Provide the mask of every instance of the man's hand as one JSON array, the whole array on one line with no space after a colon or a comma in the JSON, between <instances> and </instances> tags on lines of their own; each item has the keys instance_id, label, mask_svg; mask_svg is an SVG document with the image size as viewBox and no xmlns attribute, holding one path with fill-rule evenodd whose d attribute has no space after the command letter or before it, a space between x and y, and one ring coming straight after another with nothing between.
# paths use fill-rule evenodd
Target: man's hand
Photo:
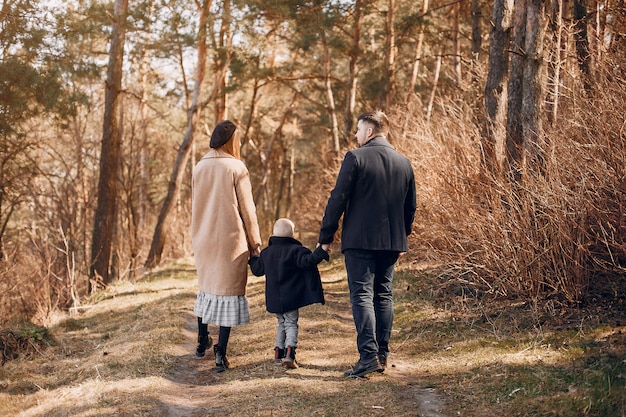
<instances>
[{"instance_id":1,"label":"man's hand","mask_svg":"<svg viewBox=\"0 0 626 417\"><path fill-rule=\"evenodd\" d=\"M328 244L324 244L318 243L316 247L320 247L325 251L329 253L330 253L331 249L331 247L332 243Z\"/></svg>"}]
</instances>

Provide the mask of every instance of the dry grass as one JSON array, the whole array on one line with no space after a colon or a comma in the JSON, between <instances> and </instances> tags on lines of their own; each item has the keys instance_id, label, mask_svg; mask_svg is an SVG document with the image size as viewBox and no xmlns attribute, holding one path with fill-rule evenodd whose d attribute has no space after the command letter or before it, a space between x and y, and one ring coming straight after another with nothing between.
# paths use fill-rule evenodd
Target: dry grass
<instances>
[{"instance_id":1,"label":"dry grass","mask_svg":"<svg viewBox=\"0 0 626 417\"><path fill-rule=\"evenodd\" d=\"M174 264L135 283L120 282L94 297L75 316L58 322L51 330L57 343L37 356L7 362L0 370L0 414L20 416L89 416L110 415L133 416L310 416L383 415L406 416L474 416L497 415L626 416L624 326L624 315L602 316L593 311L557 312L553 316L537 306L520 303L516 305L482 304L483 300L468 296L463 287L452 285L430 270L407 264L400 266L396 280L396 316L390 367L384 374L361 380L344 379L341 374L356 360L354 332L342 262L336 259L333 264L321 265L327 304L306 307L301 313L298 358L301 367L291 371L271 363L276 318L264 311L263 278L250 278L248 290L253 323L233 330L229 351L232 369L222 374L212 373L212 353L199 360L193 356L196 329L192 309L196 288L193 266L185 262Z\"/></svg>"}]
</instances>

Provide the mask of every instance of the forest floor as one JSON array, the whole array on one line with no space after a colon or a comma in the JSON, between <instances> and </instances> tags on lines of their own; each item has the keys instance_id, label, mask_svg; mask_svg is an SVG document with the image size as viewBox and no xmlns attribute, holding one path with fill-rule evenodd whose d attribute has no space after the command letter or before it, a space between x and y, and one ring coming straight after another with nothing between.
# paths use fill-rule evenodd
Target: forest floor
<instances>
[{"instance_id":1,"label":"forest floor","mask_svg":"<svg viewBox=\"0 0 626 417\"><path fill-rule=\"evenodd\" d=\"M355 335L343 265L338 259L320 266L327 304L308 306L301 310L297 369L288 370L272 363L276 318L264 309L264 278L250 277L248 289L252 323L232 330L228 351L231 369L223 373L215 374L212 350L203 358L195 358L196 322L193 312L196 290L195 268L188 259L150 273L135 282L119 282L94 295L70 316L60 318L50 328L54 344L5 363L0 369L0 416L401 416L442 417L463 416L626 416L626 313L622 297L612 306L567 309L551 301L540 304L471 297L471 287L450 281L415 265L399 265L394 284L396 313L389 365L385 372L360 379L343 378L343 373L357 361ZM210 332L216 340L216 329L210 326Z\"/></svg>"}]
</instances>

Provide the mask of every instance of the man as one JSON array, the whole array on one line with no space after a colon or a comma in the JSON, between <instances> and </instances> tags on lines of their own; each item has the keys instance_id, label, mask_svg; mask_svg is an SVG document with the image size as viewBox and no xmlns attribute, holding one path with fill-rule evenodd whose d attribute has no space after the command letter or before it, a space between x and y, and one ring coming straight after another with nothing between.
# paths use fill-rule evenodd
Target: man
<instances>
[{"instance_id":1,"label":"man","mask_svg":"<svg viewBox=\"0 0 626 417\"><path fill-rule=\"evenodd\" d=\"M338 229L339 219L343 214L341 249L345 259L353 316L357 333L357 345L360 357L356 365L345 373L344 377L362 377L373 372L382 372L386 368L393 317L392 283L395 264L400 254L407 251L407 237L411 232L416 206L416 193L413 169L408 159L395 151L386 138L389 130L389 118L381 111L363 113L358 119L356 137L359 148L348 152L345 156L333 190L330 195L322 222L318 242L323 248L332 243Z\"/></svg>"}]
</instances>

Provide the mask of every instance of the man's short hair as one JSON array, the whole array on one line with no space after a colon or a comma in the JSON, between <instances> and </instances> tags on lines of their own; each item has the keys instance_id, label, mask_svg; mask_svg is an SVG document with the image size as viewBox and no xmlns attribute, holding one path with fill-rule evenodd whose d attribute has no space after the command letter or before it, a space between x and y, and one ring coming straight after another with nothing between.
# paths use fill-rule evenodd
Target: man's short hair
<instances>
[{"instance_id":1,"label":"man's short hair","mask_svg":"<svg viewBox=\"0 0 626 417\"><path fill-rule=\"evenodd\" d=\"M366 112L362 114L358 117L357 121L361 121L366 122L374 126L374 134L382 134L383 136L387 136L389 132L389 120L384 112L380 110L377 110L372 112Z\"/></svg>"}]
</instances>

